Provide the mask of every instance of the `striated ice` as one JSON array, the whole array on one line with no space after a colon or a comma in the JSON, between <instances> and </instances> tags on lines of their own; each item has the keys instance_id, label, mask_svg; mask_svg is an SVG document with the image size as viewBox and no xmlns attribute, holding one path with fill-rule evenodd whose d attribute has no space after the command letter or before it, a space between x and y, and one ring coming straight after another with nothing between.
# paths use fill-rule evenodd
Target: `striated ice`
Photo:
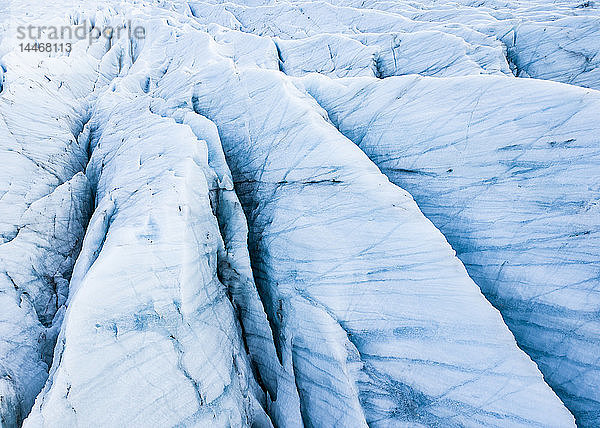
<instances>
[{"instance_id":1,"label":"striated ice","mask_svg":"<svg viewBox=\"0 0 600 428\"><path fill-rule=\"evenodd\" d=\"M359 79L332 80L308 78L302 83L328 113L329 117L342 133L358 144L393 182L410 191L423 211L444 234L465 264L470 275L499 309L522 347L537 362L549 383L581 420L593 425L600 411L600 369L597 359L600 349L598 338L600 299L598 294L600 211L599 207L600 153L598 149L600 98L599 92L550 82L490 77L439 79L411 77L383 79Z\"/></svg>"},{"instance_id":2,"label":"striated ice","mask_svg":"<svg viewBox=\"0 0 600 428\"><path fill-rule=\"evenodd\" d=\"M269 378L273 378L278 390L271 414L276 425L304 424L349 425L364 423L376 426L398 423L434 424L450 418L460 425L472 420L493 425L499 414L517 424L535 423L553 425L569 424L569 417L562 413L529 360L518 350L496 313L484 300L439 233L422 217L411 197L388 182L360 151L326 122L315 103L274 71L234 70L228 61L213 59L203 68L187 46L201 46L199 56L219 49L199 33L182 36L167 47L166 57L174 59L158 86L157 94L175 105L188 104L216 123L250 227L250 250L258 286L270 320L283 370L274 377L269 369L263 379L270 390ZM519 408L520 394L539 396L541 413L527 416ZM280 404L281 393L293 394L285 388L296 385L301 405L297 417L287 400ZM482 402L507 387L505 367L521 373L509 379L510 388L488 409ZM476 354L471 347L478 346L479 357L462 367L458 359L465 354ZM433 318L426 308L441 305L435 301L444 301L445 309ZM475 331L494 331L474 342ZM426 343L443 343L443 353ZM446 380L433 385L426 380L432 377ZM409 412L404 405L414 401L416 408ZM402 375L420 371L422 378ZM525 380L536 392L520 386ZM195 89L186 95L181 89L186 87ZM427 274L434 263L435 275ZM466 336L460 340L457 330ZM486 389L484 397L477 392Z\"/></svg>"},{"instance_id":3,"label":"striated ice","mask_svg":"<svg viewBox=\"0 0 600 428\"><path fill-rule=\"evenodd\" d=\"M0 417L7 426L19 423L27 414L46 379L67 296L71 272L78 254L92 208L90 184L82 173L87 162L87 142L80 134L88 117L87 102L82 96L93 89L96 74L92 65L96 62L93 56L83 54L70 61L48 59L38 66L23 63L13 56L5 56L4 63L8 69L0 99L0 154L2 161L0 172L0 296L2 309L0 313L0 350L2 357L0 368L0 386L2 398Z\"/></svg>"},{"instance_id":4,"label":"striated ice","mask_svg":"<svg viewBox=\"0 0 600 428\"><path fill-rule=\"evenodd\" d=\"M225 251L217 220L211 208L212 171L208 165L208 150L205 142L197 138L190 128L152 113L149 105L128 92L129 78L112 84L119 89L100 98L90 122L92 130L92 154L86 173L96 188L97 209L84 243L83 252L76 265L69 300L50 378L25 426L90 425L101 419L106 426L156 424L161 425L242 426L259 420L270 426L259 402L262 394L252 375L239 333L239 326L225 287L218 279L219 251Z\"/></svg>"},{"instance_id":5,"label":"striated ice","mask_svg":"<svg viewBox=\"0 0 600 428\"><path fill-rule=\"evenodd\" d=\"M496 0L341 0L137 1L13 0L0 8L0 424L1 428L74 426L455 427L595 427L600 423L598 310L599 126L600 13L596 2ZM145 28L144 37L114 37L78 41L69 54L21 52L16 25Z\"/></svg>"}]
</instances>

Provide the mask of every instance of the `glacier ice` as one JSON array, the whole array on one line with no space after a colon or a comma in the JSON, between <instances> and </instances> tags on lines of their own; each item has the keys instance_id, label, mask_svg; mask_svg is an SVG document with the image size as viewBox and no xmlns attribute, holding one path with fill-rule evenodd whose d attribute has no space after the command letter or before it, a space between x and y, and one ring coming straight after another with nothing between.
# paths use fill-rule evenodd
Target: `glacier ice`
<instances>
[{"instance_id":1,"label":"glacier ice","mask_svg":"<svg viewBox=\"0 0 600 428\"><path fill-rule=\"evenodd\" d=\"M0 426L278 426L499 426L592 427L600 423L598 309L598 234L600 73L600 15L594 2L494 0L447 0L218 1L149 0L93 2L12 0L0 34ZM31 22L87 26L144 26L144 38L113 37L78 41L68 55L20 53L13 26Z\"/></svg>"},{"instance_id":2,"label":"glacier ice","mask_svg":"<svg viewBox=\"0 0 600 428\"><path fill-rule=\"evenodd\" d=\"M443 239L420 214L411 197L389 183L316 112L310 112L311 101L293 89L275 73L249 71L234 75L224 82L200 74L199 79L210 84L196 85L196 104L218 124L249 221L258 286L262 290L283 365L296 378L305 425L353 425L363 420L373 427L399 423L436 424L449 419L460 425L474 421L491 425L500 414L515 425L532 423L561 424L556 418L527 419L517 411L521 386L510 387L510 405L479 409L482 398L475 391L482 388L490 392L506 387L505 365L522 373L509 382L520 383L532 368L500 327L498 315L485 303ZM476 340L486 352L466 366L453 359L470 351L471 341L456 338L456 330L473 337L475 331L495 331ZM409 372L446 379L434 387L425 379L402 375ZM433 316L426 309L442 296L447 306ZM407 400L422 404L423 410L401 410ZM226 96L213 99L215 85L229 89ZM387 310L378 303L383 294L390 305ZM463 418L450 408L463 409L470 416ZM433 343L444 343L442 355ZM516 353L506 361L499 355ZM532 394L546 397L541 388ZM435 276L426 273L434 265ZM323 372L313 366L328 368ZM374 309L380 316L373 318Z\"/></svg>"},{"instance_id":3,"label":"glacier ice","mask_svg":"<svg viewBox=\"0 0 600 428\"><path fill-rule=\"evenodd\" d=\"M86 172L96 189L96 209L84 245L84 252L77 262L60 339L56 351L54 369L46 387L25 426L90 425L99 420L112 427L122 423L137 425L157 424L162 425L242 426L261 418L260 389L253 379L240 337L236 317L225 288L218 278L218 253L223 245L217 220L211 208L211 191L217 178L208 164L208 144L197 138L190 128L152 113L150 106L128 93L128 78L113 84L119 89L107 93L98 100L89 126L93 129L92 153Z\"/></svg>"},{"instance_id":4,"label":"glacier ice","mask_svg":"<svg viewBox=\"0 0 600 428\"><path fill-rule=\"evenodd\" d=\"M45 382L68 293L68 284L92 208L91 188L83 172L87 162L86 140L80 136L87 118L87 94L91 94L96 74L91 64L96 60L91 56L83 55L66 61L46 60L37 67L23 63L14 57L5 57L5 64L11 71L6 77L0 99L0 150L2 161L0 172L0 295L2 302L0 317L2 362L0 368L2 401L0 416L9 426L22 420L27 414L37 394Z\"/></svg>"},{"instance_id":5,"label":"glacier ice","mask_svg":"<svg viewBox=\"0 0 600 428\"><path fill-rule=\"evenodd\" d=\"M600 211L598 203L599 166L598 135L595 122L600 110L600 92L550 82L488 77L446 80L407 76L382 80L339 80L334 82L308 78L305 85L343 134L357 143L393 182L410 191L423 211L446 236L476 282L501 312L520 344L540 366L548 381L568 405L584 418L593 418L598 414L600 371L597 361L600 345L597 340L599 300L597 291L598 265L596 251L600 226Z\"/></svg>"}]
</instances>

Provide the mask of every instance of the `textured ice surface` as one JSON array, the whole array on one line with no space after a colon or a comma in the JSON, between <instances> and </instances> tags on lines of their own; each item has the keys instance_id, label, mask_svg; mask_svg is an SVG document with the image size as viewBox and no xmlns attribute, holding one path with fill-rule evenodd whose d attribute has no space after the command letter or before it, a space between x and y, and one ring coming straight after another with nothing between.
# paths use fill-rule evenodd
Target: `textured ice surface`
<instances>
[{"instance_id":1,"label":"textured ice surface","mask_svg":"<svg viewBox=\"0 0 600 428\"><path fill-rule=\"evenodd\" d=\"M0 367L0 387L2 398L0 416L9 426L26 416L38 392L45 382L68 291L68 284L92 208L90 184L82 173L87 163L87 142L79 136L87 119L87 94L91 94L96 75L92 66L96 61L92 56L83 53L76 58L57 61L49 59L35 66L22 63L14 56L4 57L4 63L12 72L7 73L0 99L0 154L2 161L0 172L0 296L2 308L0 312L0 348L2 356Z\"/></svg>"},{"instance_id":2,"label":"textured ice surface","mask_svg":"<svg viewBox=\"0 0 600 428\"><path fill-rule=\"evenodd\" d=\"M600 351L598 339L600 300L597 287L599 269L597 252L600 223L599 193L600 177L597 116L600 109L600 92L550 82L484 77L465 79L431 79L410 76L383 80L348 80L333 82L323 79L308 79L305 84L343 134L357 143L393 182L410 191L423 211L446 236L476 282L501 312L522 347L538 362L549 383L582 418L595 418L600 410L599 401L600 368L597 361Z\"/></svg>"},{"instance_id":3,"label":"textured ice surface","mask_svg":"<svg viewBox=\"0 0 600 428\"><path fill-rule=\"evenodd\" d=\"M120 424L173 426L178 424L208 426L241 426L261 417L253 412L263 412L255 393L260 391L252 376L240 336L240 330L226 289L218 278L218 254L223 245L217 220L212 211L210 193L218 179L208 165L208 150L205 142L197 138L190 128L154 114L147 103L127 90L132 77L114 83L114 90L100 98L90 124L92 131L92 154L87 173L96 189L96 209L71 283L69 303L55 357L55 364L49 382L27 422L26 426L91 425L100 420L112 427Z\"/></svg>"},{"instance_id":4,"label":"textured ice surface","mask_svg":"<svg viewBox=\"0 0 600 428\"><path fill-rule=\"evenodd\" d=\"M598 300L599 91L598 61L600 16L594 2L442 1L255 1L232 3L139 0L135 2L43 2L13 0L1 23L0 167L0 426L59 426L463 426L574 426L595 426L600 422ZM145 26L147 37L78 42L69 56L20 53L14 37L14 25L32 23Z\"/></svg>"}]
</instances>

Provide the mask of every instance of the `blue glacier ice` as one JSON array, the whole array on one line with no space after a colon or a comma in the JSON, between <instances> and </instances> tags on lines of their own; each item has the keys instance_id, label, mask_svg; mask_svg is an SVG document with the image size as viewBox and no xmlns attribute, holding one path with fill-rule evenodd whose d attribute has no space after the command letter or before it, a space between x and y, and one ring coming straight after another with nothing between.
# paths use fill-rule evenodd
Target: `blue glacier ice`
<instances>
[{"instance_id":1,"label":"blue glacier ice","mask_svg":"<svg viewBox=\"0 0 600 428\"><path fill-rule=\"evenodd\" d=\"M351 427L596 427L600 422L599 248L600 212L600 7L593 1L450 0L204 1L162 0L54 1L12 0L0 18L0 427L156 426ZM69 38L70 52L31 52L21 48L18 27L42 27L38 42L52 44L51 26L83 26L93 33ZM143 29L94 37L106 28Z\"/></svg>"}]
</instances>

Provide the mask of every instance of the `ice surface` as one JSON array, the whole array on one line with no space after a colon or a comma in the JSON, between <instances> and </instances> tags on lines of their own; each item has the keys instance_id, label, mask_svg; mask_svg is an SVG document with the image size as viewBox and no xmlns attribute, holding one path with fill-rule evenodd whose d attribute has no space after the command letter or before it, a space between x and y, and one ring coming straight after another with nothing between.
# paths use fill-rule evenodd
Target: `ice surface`
<instances>
[{"instance_id":1,"label":"ice surface","mask_svg":"<svg viewBox=\"0 0 600 428\"><path fill-rule=\"evenodd\" d=\"M45 381L68 292L68 284L92 208L90 184L82 173L87 162L87 142L80 134L87 119L88 99L81 96L91 93L96 75L92 66L96 59L86 54L70 60L55 61L50 58L36 67L20 62L17 57L6 56L3 61L9 69L0 98L0 154L2 161L0 172L0 292L2 310L0 314L0 350L2 357L0 372L2 399L0 417L9 426L22 420L27 414Z\"/></svg>"},{"instance_id":2,"label":"ice surface","mask_svg":"<svg viewBox=\"0 0 600 428\"><path fill-rule=\"evenodd\" d=\"M25 426L90 425L101 419L107 425L159 425L242 426L261 419L262 408L257 402L262 393L254 381L239 333L239 327L225 287L218 279L218 254L223 245L217 220L212 211L210 193L217 178L208 165L208 150L205 142L197 138L190 128L152 113L149 105L129 92L128 85L135 76L113 83L115 89L100 98L90 124L93 130L92 154L86 173L96 188L96 210L71 285L69 303L55 357L55 365L49 382Z\"/></svg>"},{"instance_id":3,"label":"ice surface","mask_svg":"<svg viewBox=\"0 0 600 428\"><path fill-rule=\"evenodd\" d=\"M599 87L600 14L594 3L501 0L419 2L372 0L199 2L151 0L93 2L13 0L0 26L0 162L0 426L103 426L372 426L574 426L594 427L600 422L598 302ZM144 26L147 37L79 41L69 55L19 52L14 25L33 23Z\"/></svg>"},{"instance_id":4,"label":"ice surface","mask_svg":"<svg viewBox=\"0 0 600 428\"><path fill-rule=\"evenodd\" d=\"M600 210L598 195L600 180L599 126L596 122L600 108L600 92L550 82L486 77L451 79L429 79L410 76L383 80L349 79L335 81L307 78L305 85L343 134L357 143L393 182L410 191L423 211L444 234L465 264L470 275L503 315L520 344L539 365L548 382L577 415L591 424L600 411L600 370L597 359L600 349L598 339L600 300L597 288L599 270L597 252L600 229Z\"/></svg>"},{"instance_id":5,"label":"ice surface","mask_svg":"<svg viewBox=\"0 0 600 428\"><path fill-rule=\"evenodd\" d=\"M498 315L485 303L443 239L420 213L409 195L389 183L311 107L311 102L272 72L242 72L220 83L213 71L208 76L200 71L198 79L209 84L196 84L197 107L218 124L250 224L250 241L259 288L262 292L286 374L294 377L300 396L302 418L307 425L357 425L361 420L374 427L406 423L433 425L449 419L456 425L483 424L494 425L500 416L515 425L570 423L557 413L525 417L518 408L526 396L546 397L544 390L534 385L536 392L527 392L521 382L536 385L529 361L524 360L502 328ZM505 388L502 403L482 404ZM521 374L507 377L504 367L511 367ZM439 307L442 301L445 307L431 314L427 307ZM409 412L404 406L413 401L418 408ZM215 99L215 87L228 88ZM462 356L479 354L466 364ZM434 385L430 381L433 377L441 380ZM227 78L227 71L217 74ZM405 373L422 373L413 377Z\"/></svg>"}]
</instances>

